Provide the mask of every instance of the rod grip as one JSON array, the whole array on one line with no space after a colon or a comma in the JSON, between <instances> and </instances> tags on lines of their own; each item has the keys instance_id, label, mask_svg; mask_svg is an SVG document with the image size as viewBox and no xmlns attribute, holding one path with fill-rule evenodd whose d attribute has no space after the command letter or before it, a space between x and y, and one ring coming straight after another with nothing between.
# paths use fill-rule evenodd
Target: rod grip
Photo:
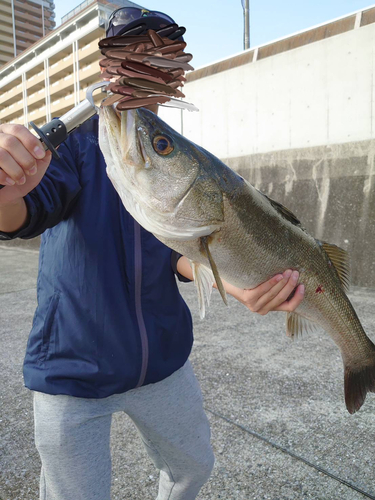
<instances>
[{"instance_id":1,"label":"rod grip","mask_svg":"<svg viewBox=\"0 0 375 500\"><path fill-rule=\"evenodd\" d=\"M45 146L45 150L50 150L52 154L55 159L60 159L60 155L58 153L56 149L59 145L67 139L68 135L66 127L64 123L58 118L54 118L53 120L43 126L44 127L39 128L32 122L28 123L35 131L38 134L41 141Z\"/></svg>"}]
</instances>

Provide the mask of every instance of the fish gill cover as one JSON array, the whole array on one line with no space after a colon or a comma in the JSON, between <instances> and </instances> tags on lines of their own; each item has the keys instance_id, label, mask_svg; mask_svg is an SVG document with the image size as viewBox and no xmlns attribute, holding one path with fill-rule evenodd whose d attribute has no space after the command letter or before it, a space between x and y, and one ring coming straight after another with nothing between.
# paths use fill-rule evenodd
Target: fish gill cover
<instances>
[{"instance_id":1,"label":"fish gill cover","mask_svg":"<svg viewBox=\"0 0 375 500\"><path fill-rule=\"evenodd\" d=\"M184 75L186 71L194 69L189 63L193 57L192 54L185 53L186 42L181 39L186 30L176 24L171 24L159 30L149 30L144 34L137 34L136 28L132 28L129 32L122 35L104 38L99 43L99 47L104 58L99 61L100 67L104 70L103 77L111 80L107 90L113 94L104 101L101 105L106 106L116 103L116 108L120 111L137 108L153 104L162 104L192 110L197 110L194 106L178 99L186 96L177 88L183 86L186 79Z\"/></svg>"}]
</instances>

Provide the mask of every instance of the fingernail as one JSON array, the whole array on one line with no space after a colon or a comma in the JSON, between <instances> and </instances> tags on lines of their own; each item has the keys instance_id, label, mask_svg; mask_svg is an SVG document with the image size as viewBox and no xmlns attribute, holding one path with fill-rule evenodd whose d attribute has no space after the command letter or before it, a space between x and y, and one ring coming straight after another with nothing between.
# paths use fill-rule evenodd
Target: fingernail
<instances>
[{"instance_id":1,"label":"fingernail","mask_svg":"<svg viewBox=\"0 0 375 500\"><path fill-rule=\"evenodd\" d=\"M298 292L302 295L303 295L305 291L305 287L304 285L300 285L298 289Z\"/></svg>"},{"instance_id":2,"label":"fingernail","mask_svg":"<svg viewBox=\"0 0 375 500\"><path fill-rule=\"evenodd\" d=\"M26 177L24 176L18 181L17 182L18 185L22 185L26 183Z\"/></svg>"},{"instance_id":3,"label":"fingernail","mask_svg":"<svg viewBox=\"0 0 375 500\"><path fill-rule=\"evenodd\" d=\"M275 282L279 282L283 279L283 275L280 275L276 276L275 280L277 281Z\"/></svg>"},{"instance_id":4,"label":"fingernail","mask_svg":"<svg viewBox=\"0 0 375 500\"><path fill-rule=\"evenodd\" d=\"M283 275L284 278L289 278L292 274L292 270L288 270L284 272Z\"/></svg>"},{"instance_id":5,"label":"fingernail","mask_svg":"<svg viewBox=\"0 0 375 500\"><path fill-rule=\"evenodd\" d=\"M45 154L45 152L41 147L37 146L38 147L35 147L33 151L34 151L34 155L39 159L40 159L44 158Z\"/></svg>"},{"instance_id":6,"label":"fingernail","mask_svg":"<svg viewBox=\"0 0 375 500\"><path fill-rule=\"evenodd\" d=\"M29 175L32 176L36 174L37 172L37 167L35 166L33 166L28 172Z\"/></svg>"},{"instance_id":7,"label":"fingernail","mask_svg":"<svg viewBox=\"0 0 375 500\"><path fill-rule=\"evenodd\" d=\"M293 271L292 276L292 280L297 281L299 276L299 275L298 271Z\"/></svg>"},{"instance_id":8,"label":"fingernail","mask_svg":"<svg viewBox=\"0 0 375 500\"><path fill-rule=\"evenodd\" d=\"M15 181L12 179L8 177L6 177L5 181L7 185L11 186L15 185Z\"/></svg>"}]
</instances>

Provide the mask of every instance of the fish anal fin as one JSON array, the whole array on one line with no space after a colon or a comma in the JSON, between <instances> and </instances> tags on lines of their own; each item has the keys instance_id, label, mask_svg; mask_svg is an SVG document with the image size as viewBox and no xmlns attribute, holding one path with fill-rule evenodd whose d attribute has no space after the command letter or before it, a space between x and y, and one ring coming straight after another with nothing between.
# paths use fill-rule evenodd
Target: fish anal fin
<instances>
[{"instance_id":1,"label":"fish anal fin","mask_svg":"<svg viewBox=\"0 0 375 500\"><path fill-rule=\"evenodd\" d=\"M334 267L338 274L340 280L343 287L346 292L349 290L350 284L350 274L349 257L347 252L334 244L330 244L326 242L319 242L319 243L327 255L330 261Z\"/></svg>"},{"instance_id":2,"label":"fish anal fin","mask_svg":"<svg viewBox=\"0 0 375 500\"><path fill-rule=\"evenodd\" d=\"M212 271L202 264L198 263L194 261L191 261L191 266L192 268L194 281L197 288L198 300L200 316L202 320L205 316L205 305L209 306L211 296L212 292L212 287L215 281Z\"/></svg>"},{"instance_id":3,"label":"fish anal fin","mask_svg":"<svg viewBox=\"0 0 375 500\"><path fill-rule=\"evenodd\" d=\"M226 294L223 284L221 279L215 262L210 251L209 246L209 237L205 236L200 238L201 243L203 252L207 257L211 267L212 272L216 282L217 287L223 300L226 306L228 304Z\"/></svg>"},{"instance_id":4,"label":"fish anal fin","mask_svg":"<svg viewBox=\"0 0 375 500\"><path fill-rule=\"evenodd\" d=\"M306 333L309 333L313 331L317 328L317 325L309 320L294 312L288 312L286 318L286 332L287 336L293 339L297 337L301 336Z\"/></svg>"}]
</instances>

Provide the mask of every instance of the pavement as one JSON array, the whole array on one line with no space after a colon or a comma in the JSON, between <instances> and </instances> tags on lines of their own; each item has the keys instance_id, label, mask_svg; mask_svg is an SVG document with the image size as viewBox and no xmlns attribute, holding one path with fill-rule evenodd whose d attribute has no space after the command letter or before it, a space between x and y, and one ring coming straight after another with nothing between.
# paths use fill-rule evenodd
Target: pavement
<instances>
[{"instance_id":1,"label":"pavement","mask_svg":"<svg viewBox=\"0 0 375 500\"><path fill-rule=\"evenodd\" d=\"M228 308L224 306L218 293L214 292L211 306L205 320L199 320L194 284L182 284L181 292L192 310L195 328L195 343L191 360L202 387L206 409L212 428L212 441L216 457L214 472L198 497L202 500L267 500L301 499L328 500L359 500L375 497L374 457L375 417L375 394L369 394L361 410L354 415L347 414L343 399L343 369L339 351L325 332L320 330L293 342L285 336L285 319L283 313L272 313L264 317L253 314L230 297ZM0 500L37 500L40 463L33 441L32 396L23 386L22 363L36 302L37 250L21 249L4 244L0 249L0 374ZM133 425L125 414L115 414L112 431L113 479L112 500L153 500L157 494L157 473L142 447ZM356 288L349 295L368 335L375 341L375 290Z\"/></svg>"}]
</instances>

